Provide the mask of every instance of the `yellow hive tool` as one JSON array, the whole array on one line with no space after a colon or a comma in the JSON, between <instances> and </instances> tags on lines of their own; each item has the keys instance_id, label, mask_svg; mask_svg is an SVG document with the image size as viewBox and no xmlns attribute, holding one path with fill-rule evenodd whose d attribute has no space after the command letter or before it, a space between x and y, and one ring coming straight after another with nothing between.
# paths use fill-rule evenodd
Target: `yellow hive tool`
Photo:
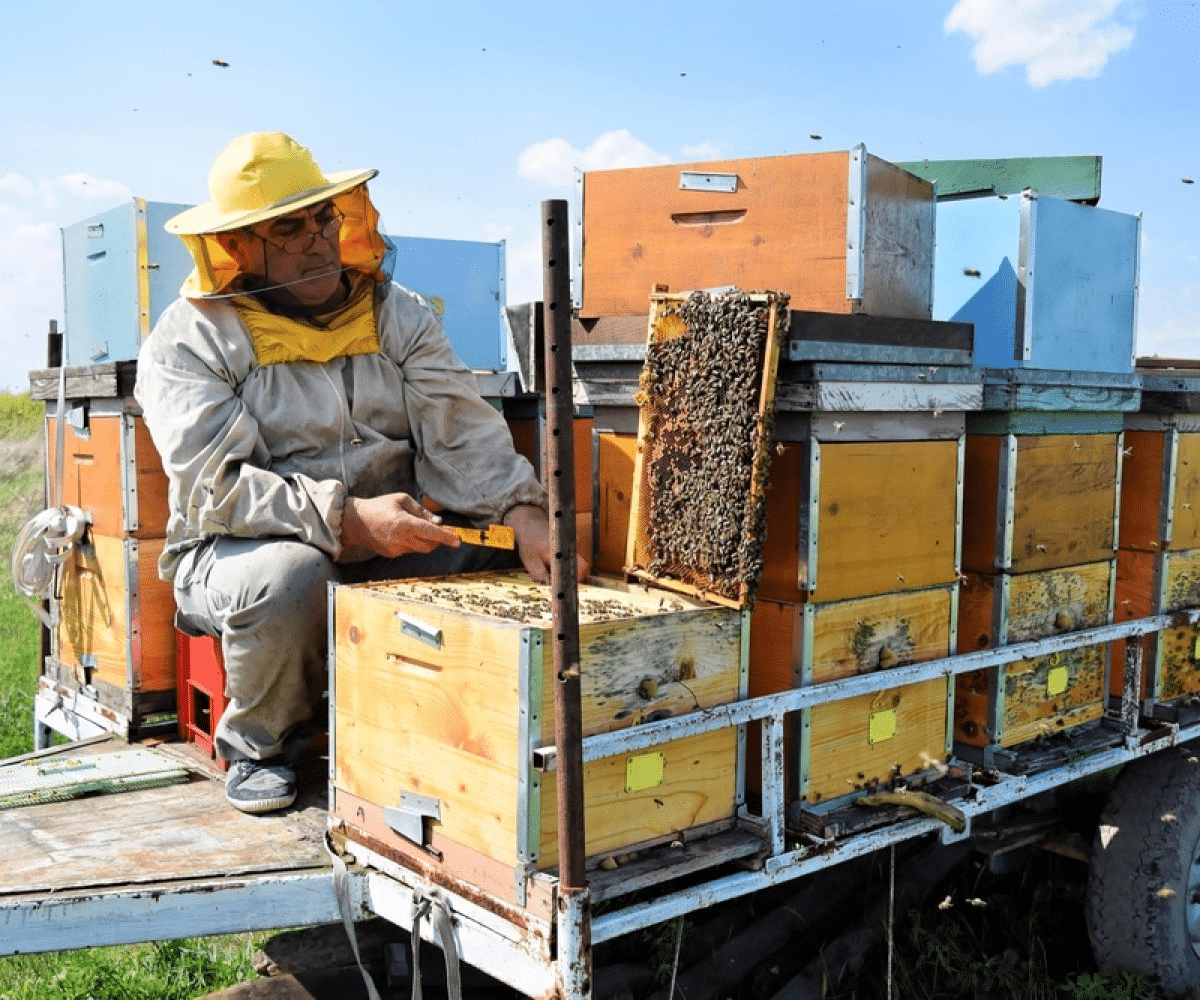
<instances>
[{"instance_id":1,"label":"yellow hive tool","mask_svg":"<svg viewBox=\"0 0 1200 1000\"><path fill-rule=\"evenodd\" d=\"M515 535L513 529L502 525L493 524L484 529L474 529L443 525L448 530L456 535L463 541L469 544L496 548L509 549L515 548Z\"/></svg>"}]
</instances>

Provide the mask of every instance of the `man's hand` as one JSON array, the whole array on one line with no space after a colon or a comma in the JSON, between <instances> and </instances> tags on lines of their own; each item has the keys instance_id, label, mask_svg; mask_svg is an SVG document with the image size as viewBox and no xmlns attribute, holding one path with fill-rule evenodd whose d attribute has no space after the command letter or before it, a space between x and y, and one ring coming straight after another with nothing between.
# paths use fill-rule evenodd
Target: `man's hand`
<instances>
[{"instance_id":1,"label":"man's hand","mask_svg":"<svg viewBox=\"0 0 1200 1000\"><path fill-rule=\"evenodd\" d=\"M533 505L518 505L507 512L502 520L503 524L512 528L516 537L518 553L526 570L535 582L549 585L551 578L551 567L554 555L551 546L548 515L543 508ZM588 561L577 554L577 578L582 581L589 573Z\"/></svg>"},{"instance_id":2,"label":"man's hand","mask_svg":"<svg viewBox=\"0 0 1200 1000\"><path fill-rule=\"evenodd\" d=\"M368 499L348 497L344 505L342 528L342 541L344 546L366 548L382 556L393 557L409 553L427 553L442 545L457 547L461 539L440 525L440 518L428 511L409 494L395 493Z\"/></svg>"}]
</instances>

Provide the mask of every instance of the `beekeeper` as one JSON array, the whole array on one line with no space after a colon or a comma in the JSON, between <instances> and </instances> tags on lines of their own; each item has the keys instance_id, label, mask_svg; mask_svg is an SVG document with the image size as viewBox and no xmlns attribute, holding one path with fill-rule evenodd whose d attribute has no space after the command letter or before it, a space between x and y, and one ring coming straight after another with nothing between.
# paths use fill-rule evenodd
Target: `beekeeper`
<instances>
[{"instance_id":1,"label":"beekeeper","mask_svg":"<svg viewBox=\"0 0 1200 1000\"><path fill-rule=\"evenodd\" d=\"M169 479L170 520L159 574L173 582L181 629L220 637L230 700L215 733L216 750L229 763L225 797L242 812L264 813L291 805L297 792L293 762L324 688L327 583L461 572L519 565L513 553L461 544L443 523L479 526L499 522L514 528L520 562L535 580L548 582L551 555L544 491L529 463L515 452L504 419L478 395L433 313L419 297L389 280L388 251L366 185L377 170L323 173L307 149L280 132L241 135L218 154L209 176L210 201L170 218L165 229L182 237L196 264L175 302L164 312L140 351L135 394Z\"/></svg>"}]
</instances>

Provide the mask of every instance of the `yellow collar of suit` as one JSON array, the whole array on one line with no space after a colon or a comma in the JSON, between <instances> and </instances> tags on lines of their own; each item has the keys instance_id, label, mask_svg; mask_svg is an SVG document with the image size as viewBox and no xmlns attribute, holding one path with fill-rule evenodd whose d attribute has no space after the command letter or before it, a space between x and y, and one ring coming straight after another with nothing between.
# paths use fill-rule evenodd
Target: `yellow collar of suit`
<instances>
[{"instance_id":1,"label":"yellow collar of suit","mask_svg":"<svg viewBox=\"0 0 1200 1000\"><path fill-rule=\"evenodd\" d=\"M313 322L288 317L269 311L254 296L239 296L233 301L250 335L259 366L296 362L326 363L338 357L379 352L380 348L374 309L374 281L366 280L354 283L349 301L334 312L315 317Z\"/></svg>"}]
</instances>

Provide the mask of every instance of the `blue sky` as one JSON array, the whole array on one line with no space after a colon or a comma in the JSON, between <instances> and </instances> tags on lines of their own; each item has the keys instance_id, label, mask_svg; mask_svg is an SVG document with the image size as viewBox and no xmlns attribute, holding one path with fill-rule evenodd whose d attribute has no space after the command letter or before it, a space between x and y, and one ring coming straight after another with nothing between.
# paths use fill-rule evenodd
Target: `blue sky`
<instances>
[{"instance_id":1,"label":"blue sky","mask_svg":"<svg viewBox=\"0 0 1200 1000\"><path fill-rule=\"evenodd\" d=\"M287 130L311 148L324 170L378 167L371 190L389 233L506 242L509 302L537 299L541 289L539 203L573 195L577 169L849 149L858 143L887 160L1098 154L1104 157L1101 207L1143 216L1137 353L1200 357L1200 0L893 0L688 3L440 2L213 0L203 5L122 1L34 3L4 0L6 50L0 76L0 278L0 388L25 390L28 370L43 365L46 321L63 318L60 229L137 196L170 203L206 201L205 178L215 152L238 133Z\"/></svg>"}]
</instances>

